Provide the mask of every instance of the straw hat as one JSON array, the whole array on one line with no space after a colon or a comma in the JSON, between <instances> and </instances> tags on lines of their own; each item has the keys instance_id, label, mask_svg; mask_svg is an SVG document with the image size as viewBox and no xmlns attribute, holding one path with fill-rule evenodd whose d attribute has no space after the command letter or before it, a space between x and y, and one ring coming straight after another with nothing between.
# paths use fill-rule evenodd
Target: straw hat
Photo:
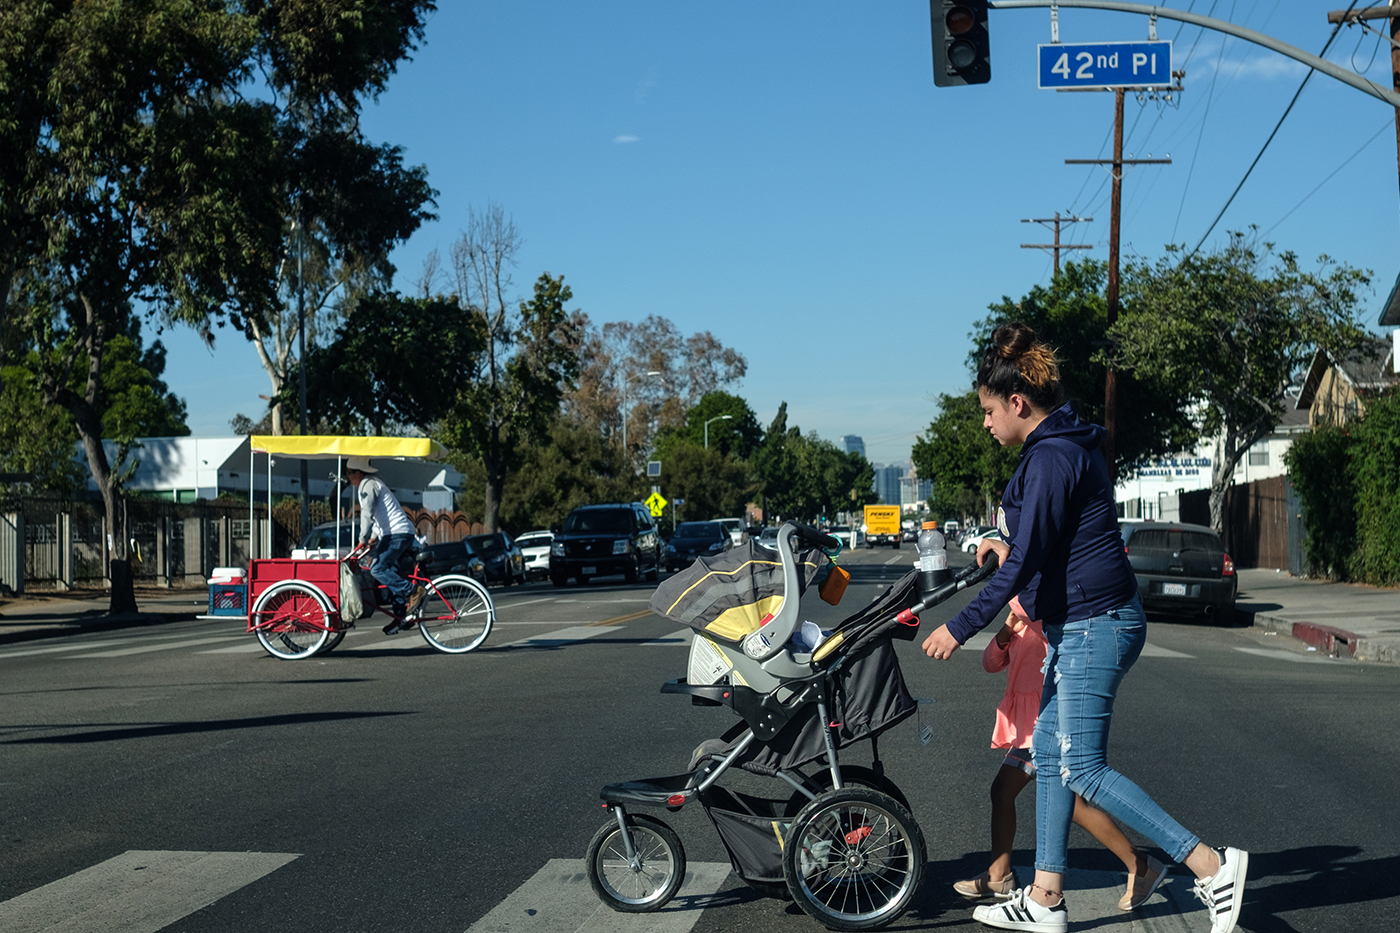
<instances>
[{"instance_id":1,"label":"straw hat","mask_svg":"<svg viewBox=\"0 0 1400 933\"><path fill-rule=\"evenodd\" d=\"M367 474L377 473L378 469L371 465L368 458L360 457L351 457L347 459L346 468L347 472L351 471L355 471Z\"/></svg>"}]
</instances>

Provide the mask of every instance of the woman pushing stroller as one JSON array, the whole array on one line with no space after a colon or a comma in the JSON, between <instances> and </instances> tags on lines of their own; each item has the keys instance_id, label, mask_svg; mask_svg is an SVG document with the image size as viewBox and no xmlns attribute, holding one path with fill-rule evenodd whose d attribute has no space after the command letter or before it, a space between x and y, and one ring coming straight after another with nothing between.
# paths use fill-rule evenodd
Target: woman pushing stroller
<instances>
[{"instance_id":1,"label":"woman pushing stroller","mask_svg":"<svg viewBox=\"0 0 1400 933\"><path fill-rule=\"evenodd\" d=\"M1020 461L1003 498L998 522L1004 541L985 540L978 550L978 563L995 550L1002 568L967 608L924 640L923 651L936 660L946 659L971 636L993 621L1012 596L1019 595L1026 617L1042 620L1048 646L1040 708L1032 743L1037 789L1035 882L999 903L975 908L975 919L1001 929L1057 933L1068 929L1068 913L1062 888L1076 795L1147 837L1196 876L1195 892L1210 912L1212 933L1230 933L1237 924L1248 864L1248 853L1231 847L1209 848L1171 817L1137 785L1109 767L1106 758L1108 730L1117 688L1143 648L1146 625L1134 575L1122 547L1110 474L1099 450L1105 429L1081 421L1065 400L1054 353L1023 323L998 326L977 374L977 388L986 426L1002 446L1022 446Z\"/></svg>"}]
</instances>

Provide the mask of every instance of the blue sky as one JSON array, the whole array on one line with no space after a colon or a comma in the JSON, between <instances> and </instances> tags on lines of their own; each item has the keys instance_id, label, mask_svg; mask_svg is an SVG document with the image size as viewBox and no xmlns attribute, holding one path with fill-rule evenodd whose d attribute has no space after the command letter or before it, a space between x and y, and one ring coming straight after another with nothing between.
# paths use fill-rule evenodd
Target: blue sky
<instances>
[{"instance_id":1,"label":"blue sky","mask_svg":"<svg viewBox=\"0 0 1400 933\"><path fill-rule=\"evenodd\" d=\"M871 461L901 461L937 412L936 395L967 389L968 332L990 303L1050 281L1049 253L1019 248L1051 234L1021 219L1074 213L1096 221L1067 228L1063 240L1095 245L1089 255L1107 259L1109 188L1103 167L1065 165L1063 160L1111 155L1112 94L1044 92L1036 88L1036 45L1050 41L1049 10L991 11L993 78L986 86L939 89L932 84L928 4L923 0L664 3L440 0L422 46L363 117L369 138L403 146L409 163L427 165L441 215L395 252L401 287L408 289L434 247L445 257L472 209L499 203L526 239L514 280L522 296L542 271L565 275L577 305L597 324L662 314L687 334L706 329L747 356L750 372L738 387L765 426L785 400L791 424L830 438L861 434ZM1127 98L1125 154L1173 158L1173 165L1137 167L1124 178L1123 254L1157 258L1168 241L1196 245L1252 161L1306 74L1306 67L1248 43L1162 19L1158 38L1174 41L1174 66L1186 70L1184 94L1171 104ZM1310 264L1323 253L1376 273L1364 318L1373 325L1399 269L1400 202L1393 108L1328 77L1316 75L1207 245L1251 224ZM167 383L187 401L195 435L225 435L236 411L259 416L269 385L250 343L223 329L211 354L189 332L167 332ZM1326 13L1346 3L1181 0L1171 6L1229 20L1318 54L1331 32ZM1061 42L1146 40L1148 19L1138 15L1061 8ZM1342 30L1328 56L1390 86L1388 48L1355 28Z\"/></svg>"}]
</instances>

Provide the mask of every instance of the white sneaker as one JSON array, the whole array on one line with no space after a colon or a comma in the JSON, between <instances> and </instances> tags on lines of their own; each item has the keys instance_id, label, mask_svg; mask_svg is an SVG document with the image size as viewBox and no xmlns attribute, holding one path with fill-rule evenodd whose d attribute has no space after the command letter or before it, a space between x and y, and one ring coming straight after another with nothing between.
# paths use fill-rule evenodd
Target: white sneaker
<instances>
[{"instance_id":1,"label":"white sneaker","mask_svg":"<svg viewBox=\"0 0 1400 933\"><path fill-rule=\"evenodd\" d=\"M1035 933L1065 933L1068 925L1068 915L1063 896L1057 904L1051 907L1043 906L1029 896L1029 888L1020 888L1013 892L1009 898L996 904L976 907L973 912L974 919L983 924L997 928Z\"/></svg>"},{"instance_id":2,"label":"white sneaker","mask_svg":"<svg viewBox=\"0 0 1400 933\"><path fill-rule=\"evenodd\" d=\"M1214 876L1196 880L1193 891L1211 913L1212 933L1230 933L1235 929L1242 902L1248 864L1248 853L1231 847L1222 847L1214 849L1220 861L1220 868Z\"/></svg>"}]
</instances>

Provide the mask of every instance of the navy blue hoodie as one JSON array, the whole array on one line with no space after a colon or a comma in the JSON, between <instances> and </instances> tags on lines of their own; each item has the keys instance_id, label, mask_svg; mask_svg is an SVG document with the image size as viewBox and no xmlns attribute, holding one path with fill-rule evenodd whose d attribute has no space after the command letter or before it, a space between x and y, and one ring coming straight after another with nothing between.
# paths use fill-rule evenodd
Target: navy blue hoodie
<instances>
[{"instance_id":1,"label":"navy blue hoodie","mask_svg":"<svg viewBox=\"0 0 1400 933\"><path fill-rule=\"evenodd\" d=\"M1027 437L1015 472L1001 500L1006 524L1002 531L1011 547L1010 555L974 601L947 624L950 632L960 644L997 618L1011 597L1020 594L1021 605L1030 618L1052 625L1087 618L1124 605L1138 592L1119 529L1112 485L1099 447L1106 432L1103 427L1082 422L1068 403L1048 415Z\"/></svg>"}]
</instances>

